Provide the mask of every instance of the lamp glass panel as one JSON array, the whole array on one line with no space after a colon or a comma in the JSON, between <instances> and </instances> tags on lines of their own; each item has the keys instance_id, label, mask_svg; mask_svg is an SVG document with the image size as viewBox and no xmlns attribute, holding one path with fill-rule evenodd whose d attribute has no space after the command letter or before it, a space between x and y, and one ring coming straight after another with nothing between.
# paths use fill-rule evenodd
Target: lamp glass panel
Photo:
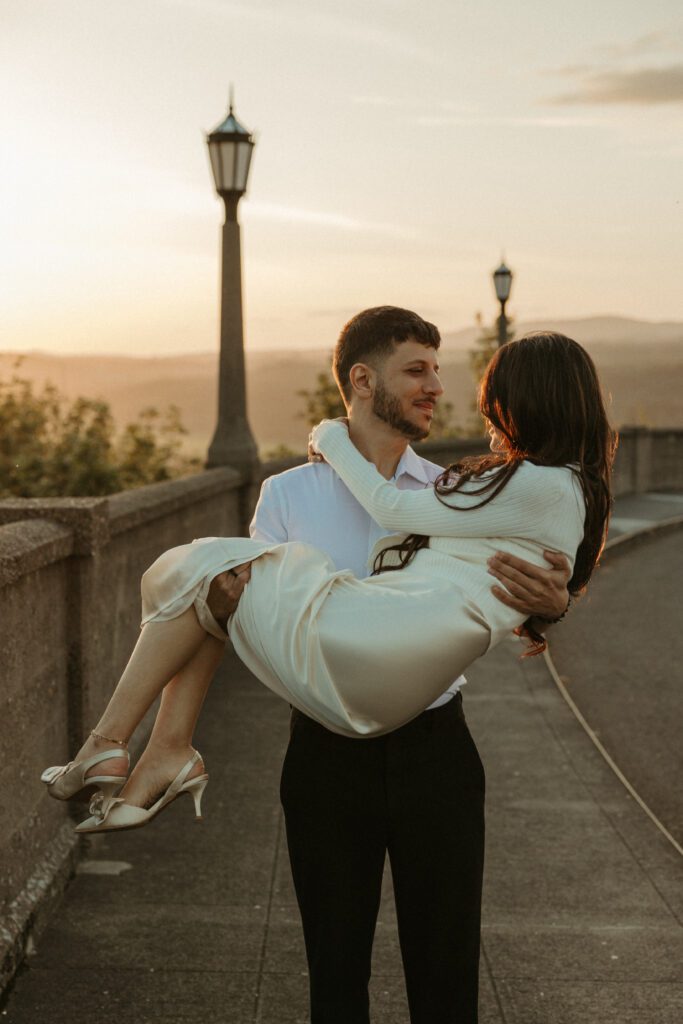
<instances>
[{"instance_id":1,"label":"lamp glass panel","mask_svg":"<svg viewBox=\"0 0 683 1024\"><path fill-rule=\"evenodd\" d=\"M511 278L512 276L510 272L500 272L496 271L494 274L494 283L497 297L499 301L506 301L509 297L511 286Z\"/></svg>"},{"instance_id":2,"label":"lamp glass panel","mask_svg":"<svg viewBox=\"0 0 683 1024\"><path fill-rule=\"evenodd\" d=\"M209 143L209 151L210 159L215 185L217 191L221 190L221 183L222 177L221 168L220 147L215 143Z\"/></svg>"},{"instance_id":3,"label":"lamp glass panel","mask_svg":"<svg viewBox=\"0 0 683 1024\"><path fill-rule=\"evenodd\" d=\"M234 188L238 191L242 192L246 191L250 163L253 144L247 141L236 143L236 156L235 179Z\"/></svg>"},{"instance_id":4,"label":"lamp glass panel","mask_svg":"<svg viewBox=\"0 0 683 1024\"><path fill-rule=\"evenodd\" d=\"M224 141L220 143L222 166L222 176L221 189L224 191L231 191L235 189L234 179L235 177L235 164L236 144L231 141Z\"/></svg>"}]
</instances>

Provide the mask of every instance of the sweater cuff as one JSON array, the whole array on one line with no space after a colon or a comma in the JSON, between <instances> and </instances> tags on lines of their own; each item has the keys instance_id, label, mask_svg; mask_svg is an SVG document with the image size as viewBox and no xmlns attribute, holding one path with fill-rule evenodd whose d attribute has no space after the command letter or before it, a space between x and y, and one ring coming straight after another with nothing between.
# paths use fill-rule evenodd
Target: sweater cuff
<instances>
[{"instance_id":1,"label":"sweater cuff","mask_svg":"<svg viewBox=\"0 0 683 1024\"><path fill-rule=\"evenodd\" d=\"M330 448L330 444L334 445L334 439L340 440L349 438L348 431L345 425L339 421L329 420L322 420L313 430L310 437L310 444L314 451L326 457Z\"/></svg>"}]
</instances>

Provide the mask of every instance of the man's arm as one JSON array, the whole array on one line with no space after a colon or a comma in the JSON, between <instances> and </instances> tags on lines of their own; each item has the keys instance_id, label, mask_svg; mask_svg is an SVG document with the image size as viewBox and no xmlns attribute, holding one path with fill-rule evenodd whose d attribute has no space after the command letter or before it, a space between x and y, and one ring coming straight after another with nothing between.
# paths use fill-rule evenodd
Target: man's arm
<instances>
[{"instance_id":1,"label":"man's arm","mask_svg":"<svg viewBox=\"0 0 683 1024\"><path fill-rule=\"evenodd\" d=\"M267 478L262 485L259 497L249 529L252 538L277 544L286 542L289 538L287 523L287 516L281 492L282 488L276 476Z\"/></svg>"},{"instance_id":2,"label":"man's arm","mask_svg":"<svg viewBox=\"0 0 683 1024\"><path fill-rule=\"evenodd\" d=\"M502 587L494 585L491 590L495 597L504 604L536 620L531 624L539 632L544 632L551 621L560 618L568 608L569 594L567 587L571 574L569 563L563 555L547 550L543 556L552 568L547 569L541 568L505 552L498 552L488 560L489 573L502 583Z\"/></svg>"},{"instance_id":3,"label":"man's arm","mask_svg":"<svg viewBox=\"0 0 683 1024\"><path fill-rule=\"evenodd\" d=\"M250 525L250 534L253 538L278 543L284 542L288 539L283 510L273 478L268 478L262 486L254 516ZM216 620L224 629L228 619L236 610L243 590L250 578L250 562L236 568L233 572L227 571L216 576L210 585L207 601L208 607Z\"/></svg>"}]
</instances>

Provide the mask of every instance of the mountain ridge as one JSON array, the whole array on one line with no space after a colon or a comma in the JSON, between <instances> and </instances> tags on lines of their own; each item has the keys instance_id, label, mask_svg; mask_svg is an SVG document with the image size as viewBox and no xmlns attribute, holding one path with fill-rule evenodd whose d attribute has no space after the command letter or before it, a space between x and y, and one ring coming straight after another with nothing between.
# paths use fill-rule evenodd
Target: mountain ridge
<instances>
[{"instance_id":1,"label":"mountain ridge","mask_svg":"<svg viewBox=\"0 0 683 1024\"><path fill-rule=\"evenodd\" d=\"M518 323L513 320L510 326L517 336L530 331L546 329L566 334L583 344L617 343L628 344L650 341L683 341L683 321L669 320L655 321L617 315L601 315L577 318L557 317L523 320ZM67 359L107 359L164 361L169 360L184 361L215 358L216 349L170 355L145 353L140 354L105 352L51 352L38 348L28 350L0 352L0 356L33 357L57 357ZM308 356L331 351L336 338L331 338L328 346L300 347L290 345L274 348L244 348L247 356L273 356L285 353L291 356L297 353ZM486 325L473 325L461 328L441 330L443 347L453 345L458 349L471 346Z\"/></svg>"},{"instance_id":2,"label":"mountain ridge","mask_svg":"<svg viewBox=\"0 0 683 1024\"><path fill-rule=\"evenodd\" d=\"M50 381L69 398L83 395L108 401L118 422L125 423L135 418L141 409L152 404L161 409L172 403L178 405L188 431L187 448L197 453L205 453L216 423L218 352L189 353L181 356L144 356L89 354L14 353L0 350L0 379L8 379L14 372L39 384ZM669 321L662 324L615 317L596 317L573 320L542 321L546 328L564 331L583 343L594 358L610 401L610 413L615 425L637 424L661 427L683 427L683 323ZM301 415L303 403L298 391L315 387L317 374L329 370L332 345L313 349L246 350L248 410L251 425L262 452L284 444L297 451L304 450L308 429ZM474 327L457 332L458 338L445 333L440 355L446 399L453 403L455 422L464 423L469 419L476 386L468 364L468 353L481 329ZM517 327L518 333L541 321L530 321Z\"/></svg>"}]
</instances>

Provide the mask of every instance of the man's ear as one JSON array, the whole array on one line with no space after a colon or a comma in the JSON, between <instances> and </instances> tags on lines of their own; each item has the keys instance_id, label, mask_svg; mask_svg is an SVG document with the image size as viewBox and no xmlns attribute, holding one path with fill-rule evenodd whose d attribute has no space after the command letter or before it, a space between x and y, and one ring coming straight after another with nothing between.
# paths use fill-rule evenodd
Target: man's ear
<instances>
[{"instance_id":1,"label":"man's ear","mask_svg":"<svg viewBox=\"0 0 683 1024\"><path fill-rule=\"evenodd\" d=\"M349 373L349 381L354 395L363 399L367 399L372 397L374 390L376 378L376 373L374 369L367 364L361 363L355 363L352 367Z\"/></svg>"}]
</instances>

